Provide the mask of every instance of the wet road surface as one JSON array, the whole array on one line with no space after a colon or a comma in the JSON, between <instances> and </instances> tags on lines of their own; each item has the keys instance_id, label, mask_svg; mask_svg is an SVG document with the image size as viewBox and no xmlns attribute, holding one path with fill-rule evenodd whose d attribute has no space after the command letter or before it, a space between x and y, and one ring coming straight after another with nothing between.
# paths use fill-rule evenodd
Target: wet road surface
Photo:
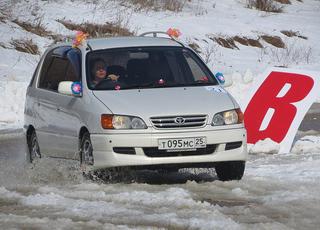
<instances>
[{"instance_id":1,"label":"wet road surface","mask_svg":"<svg viewBox=\"0 0 320 230\"><path fill-rule=\"evenodd\" d=\"M5 229L148 229L285 229L317 229L320 224L318 216L320 212L320 200L318 193L320 186L320 172L319 168L320 160L320 152L314 152L298 154L261 154L251 155L247 165L245 175L241 181L222 182L217 180L214 170L181 170L177 173L161 173L149 171L131 171L129 176L123 175L121 180L101 181L93 181L85 179L78 173L78 162L46 158L41 160L38 165L34 166L25 163L24 146L23 138L20 132L10 132L0 137L0 228ZM319 135L320 106L317 104L310 110L300 127L297 136L311 135Z\"/></svg>"}]
</instances>

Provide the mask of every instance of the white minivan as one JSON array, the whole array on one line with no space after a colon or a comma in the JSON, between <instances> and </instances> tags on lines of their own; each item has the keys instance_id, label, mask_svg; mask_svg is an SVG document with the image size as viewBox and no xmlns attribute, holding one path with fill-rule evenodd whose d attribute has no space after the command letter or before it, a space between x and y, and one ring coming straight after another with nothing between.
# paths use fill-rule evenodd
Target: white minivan
<instances>
[{"instance_id":1,"label":"white minivan","mask_svg":"<svg viewBox=\"0 0 320 230\"><path fill-rule=\"evenodd\" d=\"M128 166L151 169L175 169L191 167L215 167L219 180L242 179L247 157L246 132L243 122L243 115L237 103L195 52L187 46L171 38L140 36L138 37L122 37L99 39L89 39L85 45L75 48L70 44L60 44L50 48L45 52L38 65L28 88L25 107L25 123L24 128L26 136L28 158L31 162L42 156L78 159L83 170L93 170L105 168Z\"/></svg>"}]
</instances>

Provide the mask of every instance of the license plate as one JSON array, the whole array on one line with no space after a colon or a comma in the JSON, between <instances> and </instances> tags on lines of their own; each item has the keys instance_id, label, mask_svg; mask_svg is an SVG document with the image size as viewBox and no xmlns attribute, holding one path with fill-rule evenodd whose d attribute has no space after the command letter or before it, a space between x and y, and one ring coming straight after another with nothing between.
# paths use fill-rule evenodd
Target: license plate
<instances>
[{"instance_id":1,"label":"license plate","mask_svg":"<svg viewBox=\"0 0 320 230\"><path fill-rule=\"evenodd\" d=\"M159 139L158 142L158 149L161 150L185 150L190 149L205 148L206 146L206 137L194 137L190 138L184 138L164 139Z\"/></svg>"}]
</instances>

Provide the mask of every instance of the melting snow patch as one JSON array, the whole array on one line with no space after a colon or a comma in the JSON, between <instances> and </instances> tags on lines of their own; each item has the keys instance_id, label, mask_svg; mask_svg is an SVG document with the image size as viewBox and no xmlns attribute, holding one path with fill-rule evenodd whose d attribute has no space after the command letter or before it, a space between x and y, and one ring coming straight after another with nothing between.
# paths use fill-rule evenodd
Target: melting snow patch
<instances>
[{"instance_id":1,"label":"melting snow patch","mask_svg":"<svg viewBox=\"0 0 320 230\"><path fill-rule=\"evenodd\" d=\"M295 153L303 153L320 152L320 136L306 136L302 138L295 143L293 149L292 147L292 152Z\"/></svg>"},{"instance_id":2,"label":"melting snow patch","mask_svg":"<svg viewBox=\"0 0 320 230\"><path fill-rule=\"evenodd\" d=\"M9 200L14 199L18 199L22 197L23 196L18 193L14 191L10 191L3 187L0 187L0 197L3 199L7 199Z\"/></svg>"},{"instance_id":3,"label":"melting snow patch","mask_svg":"<svg viewBox=\"0 0 320 230\"><path fill-rule=\"evenodd\" d=\"M244 109L244 103L246 99L247 101L247 93L243 93L245 92L249 92L252 87L254 80L252 73L250 69L247 69L246 73L242 76L239 72L234 72L231 76L227 75L225 76L226 82L224 86L231 94L237 101L242 109Z\"/></svg>"},{"instance_id":4,"label":"melting snow patch","mask_svg":"<svg viewBox=\"0 0 320 230\"><path fill-rule=\"evenodd\" d=\"M67 192L54 189L57 193L49 192L52 188L46 187L41 189L42 193L46 191L49 193L41 194L29 195L21 199L21 203L28 206L38 207L40 208L44 206L48 208L53 207L58 207L61 209L60 214L67 218L73 219L77 218L84 219L91 218L95 221L106 221L113 224L125 224L148 226L154 226L168 228L185 228L208 229L238 229L239 225L230 218L219 211L217 207L206 202L197 201L192 198L192 193L182 188L173 187L158 192L136 191L124 192L117 194L108 194L105 196L95 196L93 201L91 195L81 192L79 197L79 191L71 190ZM77 199L71 198L72 196Z\"/></svg>"},{"instance_id":5,"label":"melting snow patch","mask_svg":"<svg viewBox=\"0 0 320 230\"><path fill-rule=\"evenodd\" d=\"M0 81L0 89L4 89L0 91L0 123L4 123L8 124L10 123L21 124L22 127L23 117L23 112L24 106L25 96L27 85L28 84L24 82L6 81Z\"/></svg>"},{"instance_id":6,"label":"melting snow patch","mask_svg":"<svg viewBox=\"0 0 320 230\"><path fill-rule=\"evenodd\" d=\"M248 84L252 82L254 81L252 80L254 80L252 71L249 69L248 68L246 72L242 78L243 83Z\"/></svg>"},{"instance_id":7,"label":"melting snow patch","mask_svg":"<svg viewBox=\"0 0 320 230\"><path fill-rule=\"evenodd\" d=\"M268 138L267 139L259 141L255 144L250 144L248 145L248 149L250 154L264 153L268 153L273 154L278 153L279 149L280 149L280 145L277 143Z\"/></svg>"},{"instance_id":8,"label":"melting snow patch","mask_svg":"<svg viewBox=\"0 0 320 230\"><path fill-rule=\"evenodd\" d=\"M246 190L244 190L240 188L234 188L233 190L232 188L232 193L237 196L244 196L248 195L248 191Z\"/></svg>"}]
</instances>

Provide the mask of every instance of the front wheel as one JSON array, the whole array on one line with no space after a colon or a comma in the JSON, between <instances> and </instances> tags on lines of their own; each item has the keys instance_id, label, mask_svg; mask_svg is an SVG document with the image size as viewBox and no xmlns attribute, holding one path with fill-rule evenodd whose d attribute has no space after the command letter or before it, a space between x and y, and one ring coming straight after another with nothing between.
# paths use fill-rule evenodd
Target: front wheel
<instances>
[{"instance_id":1,"label":"front wheel","mask_svg":"<svg viewBox=\"0 0 320 230\"><path fill-rule=\"evenodd\" d=\"M225 181L234 180L240 180L242 177L244 173L245 167L245 161L235 161L231 162L218 162L215 167L216 172L219 180Z\"/></svg>"},{"instance_id":2,"label":"front wheel","mask_svg":"<svg viewBox=\"0 0 320 230\"><path fill-rule=\"evenodd\" d=\"M37 160L41 158L41 155L39 146L37 136L35 131L32 131L32 132L28 139L28 143L29 157L29 161L30 163L34 163Z\"/></svg>"},{"instance_id":3,"label":"front wheel","mask_svg":"<svg viewBox=\"0 0 320 230\"><path fill-rule=\"evenodd\" d=\"M94 163L93 154L93 149L90 137L90 135L88 132L84 134L81 140L80 147L80 167L81 171L85 174L89 172L91 167Z\"/></svg>"}]
</instances>

